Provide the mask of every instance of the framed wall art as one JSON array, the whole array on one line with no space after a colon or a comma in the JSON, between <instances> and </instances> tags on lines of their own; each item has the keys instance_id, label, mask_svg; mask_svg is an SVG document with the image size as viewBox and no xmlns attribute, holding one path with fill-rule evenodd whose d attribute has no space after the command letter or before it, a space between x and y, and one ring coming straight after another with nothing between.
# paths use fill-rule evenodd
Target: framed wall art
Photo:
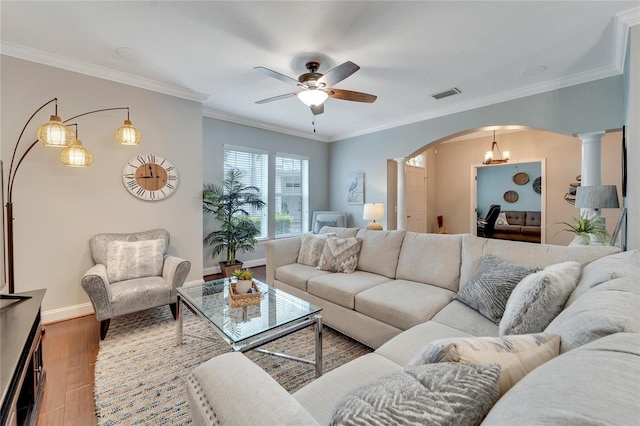
<instances>
[{"instance_id":1,"label":"framed wall art","mask_svg":"<svg viewBox=\"0 0 640 426\"><path fill-rule=\"evenodd\" d=\"M347 204L360 205L364 204L364 172L360 171L349 173L349 181L347 189Z\"/></svg>"}]
</instances>

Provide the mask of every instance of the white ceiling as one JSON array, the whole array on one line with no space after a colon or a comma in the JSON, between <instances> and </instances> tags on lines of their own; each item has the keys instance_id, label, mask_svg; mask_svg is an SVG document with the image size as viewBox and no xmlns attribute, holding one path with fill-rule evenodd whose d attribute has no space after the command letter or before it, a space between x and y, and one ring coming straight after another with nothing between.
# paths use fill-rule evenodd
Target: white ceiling
<instances>
[{"instance_id":1,"label":"white ceiling","mask_svg":"<svg viewBox=\"0 0 640 426\"><path fill-rule=\"evenodd\" d=\"M1 53L204 102L204 115L327 141L331 141L622 73L627 26L640 22L640 1L449 1L379 2L315 1L286 2L262 1L219 2L155 1L150 2L90 1L1 1ZM322 74L346 60L357 63L361 69L334 87L378 95L376 103L368 104L328 99L324 114L317 116L314 135L310 110L294 97L258 106L257 100L295 91L295 87L256 72L252 67L263 66L295 78L306 71L303 65L310 59L320 59ZM437 101L429 95L455 87L463 93Z\"/></svg>"}]
</instances>

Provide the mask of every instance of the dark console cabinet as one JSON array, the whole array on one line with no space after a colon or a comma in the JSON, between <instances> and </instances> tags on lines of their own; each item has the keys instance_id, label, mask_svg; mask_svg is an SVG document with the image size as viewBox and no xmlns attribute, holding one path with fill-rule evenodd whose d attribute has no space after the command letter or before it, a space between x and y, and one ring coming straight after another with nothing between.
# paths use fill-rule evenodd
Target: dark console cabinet
<instances>
[{"instance_id":1,"label":"dark console cabinet","mask_svg":"<svg viewBox=\"0 0 640 426\"><path fill-rule=\"evenodd\" d=\"M45 379L45 372L43 368L41 345L42 337L41 304L46 290L36 290L19 294L32 298L21 300L1 300L0 317L0 382L2 394L1 413L1 425L35 425Z\"/></svg>"}]
</instances>

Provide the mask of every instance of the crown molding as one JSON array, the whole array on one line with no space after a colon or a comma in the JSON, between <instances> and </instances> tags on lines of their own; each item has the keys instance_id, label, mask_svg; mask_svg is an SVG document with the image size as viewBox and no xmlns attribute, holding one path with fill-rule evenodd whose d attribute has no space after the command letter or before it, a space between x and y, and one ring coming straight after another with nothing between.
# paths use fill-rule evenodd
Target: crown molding
<instances>
[{"instance_id":1,"label":"crown molding","mask_svg":"<svg viewBox=\"0 0 640 426\"><path fill-rule=\"evenodd\" d=\"M625 12L620 13L616 15L619 21L623 22L625 24L630 27L640 24L640 7L632 9Z\"/></svg>"},{"instance_id":2,"label":"crown molding","mask_svg":"<svg viewBox=\"0 0 640 426\"><path fill-rule=\"evenodd\" d=\"M207 107L203 107L203 116L220 120L248 126L275 132L323 142L331 142L330 138L316 134L312 135L304 132L263 122L249 119L245 117L224 113Z\"/></svg>"},{"instance_id":3,"label":"crown molding","mask_svg":"<svg viewBox=\"0 0 640 426\"><path fill-rule=\"evenodd\" d=\"M0 52L1 54L66 70L136 87L201 103L208 99L209 95L184 88L125 73L104 67L73 60L62 56L12 43L4 41L0 42Z\"/></svg>"}]
</instances>

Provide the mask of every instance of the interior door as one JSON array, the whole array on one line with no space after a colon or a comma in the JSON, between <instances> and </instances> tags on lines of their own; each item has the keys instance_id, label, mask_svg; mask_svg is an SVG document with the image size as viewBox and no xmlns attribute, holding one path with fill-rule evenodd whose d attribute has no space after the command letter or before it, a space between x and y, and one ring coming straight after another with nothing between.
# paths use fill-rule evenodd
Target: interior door
<instances>
[{"instance_id":1,"label":"interior door","mask_svg":"<svg viewBox=\"0 0 640 426\"><path fill-rule=\"evenodd\" d=\"M427 197L426 190L426 168L407 165L405 169L406 183L406 202L407 218L406 227L409 232L426 233L426 201Z\"/></svg>"}]
</instances>

